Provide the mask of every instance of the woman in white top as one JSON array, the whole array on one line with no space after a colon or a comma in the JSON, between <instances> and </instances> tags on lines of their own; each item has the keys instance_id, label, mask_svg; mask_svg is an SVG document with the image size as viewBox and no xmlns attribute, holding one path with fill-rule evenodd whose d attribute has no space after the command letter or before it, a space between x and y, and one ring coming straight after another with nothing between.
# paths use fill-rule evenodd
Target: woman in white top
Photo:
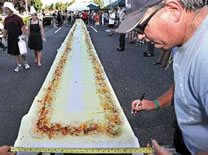
<instances>
[{"instance_id":1,"label":"woman in white top","mask_svg":"<svg viewBox=\"0 0 208 155\"><path fill-rule=\"evenodd\" d=\"M112 11L109 16L109 25L110 31L109 36L112 36L113 34L115 21L116 13L115 15L115 10L112 10Z\"/></svg>"}]
</instances>

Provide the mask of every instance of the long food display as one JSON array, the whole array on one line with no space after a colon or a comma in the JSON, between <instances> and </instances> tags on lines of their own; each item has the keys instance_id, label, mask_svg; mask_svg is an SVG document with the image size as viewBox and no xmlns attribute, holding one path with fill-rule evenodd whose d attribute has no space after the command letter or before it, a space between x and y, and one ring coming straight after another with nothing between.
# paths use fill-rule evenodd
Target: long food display
<instances>
[{"instance_id":1,"label":"long food display","mask_svg":"<svg viewBox=\"0 0 208 155\"><path fill-rule=\"evenodd\" d=\"M97 55L85 25L81 20L77 20L59 49L57 55L51 68L39 92L35 98L27 115L24 116L21 122L18 137L15 143L14 147L23 147L28 148L32 147L43 148L111 148L134 147L139 147L139 143L132 130L124 114L117 98L105 73L102 65Z\"/></svg>"}]
</instances>

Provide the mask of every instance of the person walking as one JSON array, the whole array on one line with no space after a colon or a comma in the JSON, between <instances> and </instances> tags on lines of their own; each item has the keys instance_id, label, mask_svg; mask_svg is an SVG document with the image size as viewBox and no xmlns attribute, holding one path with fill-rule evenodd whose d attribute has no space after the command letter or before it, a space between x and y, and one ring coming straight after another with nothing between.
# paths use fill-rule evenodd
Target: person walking
<instances>
[{"instance_id":1,"label":"person walking","mask_svg":"<svg viewBox=\"0 0 208 155\"><path fill-rule=\"evenodd\" d=\"M75 13L73 12L71 12L71 24L74 24L75 20Z\"/></svg>"},{"instance_id":2,"label":"person walking","mask_svg":"<svg viewBox=\"0 0 208 155\"><path fill-rule=\"evenodd\" d=\"M68 24L71 24L71 12L68 12L67 15Z\"/></svg>"},{"instance_id":3,"label":"person walking","mask_svg":"<svg viewBox=\"0 0 208 155\"><path fill-rule=\"evenodd\" d=\"M169 65L169 61L171 56L171 51L173 50L161 50L160 56L159 57L157 61L152 64L155 65L161 65L161 68L165 68Z\"/></svg>"},{"instance_id":4,"label":"person walking","mask_svg":"<svg viewBox=\"0 0 208 155\"><path fill-rule=\"evenodd\" d=\"M41 67L41 50L43 49L42 40L45 42L46 42L45 36L44 32L43 23L38 19L37 14L34 8L32 6L31 9L31 14L32 18L28 24L28 33L27 31L28 39L28 47L33 50L34 50L35 60L35 64L36 62L38 66Z\"/></svg>"},{"instance_id":5,"label":"person walking","mask_svg":"<svg viewBox=\"0 0 208 155\"><path fill-rule=\"evenodd\" d=\"M153 46L155 45L149 42L147 44L148 51L144 52L144 57L150 57L154 56L154 49L155 47Z\"/></svg>"},{"instance_id":6,"label":"person walking","mask_svg":"<svg viewBox=\"0 0 208 155\"><path fill-rule=\"evenodd\" d=\"M113 9L110 14L109 17L109 25L110 31L109 36L112 36L114 32L114 27L116 15L116 11L117 10Z\"/></svg>"},{"instance_id":7,"label":"person walking","mask_svg":"<svg viewBox=\"0 0 208 155\"><path fill-rule=\"evenodd\" d=\"M124 51L125 49L125 38L126 34L125 33L121 33L119 39L119 45L120 45L117 49L117 51ZM126 15L126 11L124 11L123 11L121 16L120 14L120 23L125 19Z\"/></svg>"},{"instance_id":8,"label":"person walking","mask_svg":"<svg viewBox=\"0 0 208 155\"><path fill-rule=\"evenodd\" d=\"M165 50L169 50L177 46L178 50L174 56L173 71L174 69L174 85L164 94L154 100L136 100L132 102L132 107L133 115L140 111L147 111L158 110L169 106L173 104L175 111L178 124L182 133L183 139L190 153L194 155L199 154L208 154L208 69L207 71L208 63L208 46L207 41L208 35L208 31L207 27L208 23L208 8L203 0L192 0L194 1L181 0L127 0L127 5L131 10L128 16L121 24L117 31L125 33L132 29L137 28L139 32L139 38L147 41L153 43L156 48L161 48ZM169 155L170 153L158 145L158 143L154 140L152 142L157 155Z\"/></svg>"},{"instance_id":9,"label":"person walking","mask_svg":"<svg viewBox=\"0 0 208 155\"><path fill-rule=\"evenodd\" d=\"M87 12L85 11L83 11L82 16L82 18L85 24L87 24Z\"/></svg>"},{"instance_id":10,"label":"person walking","mask_svg":"<svg viewBox=\"0 0 208 155\"><path fill-rule=\"evenodd\" d=\"M58 11L57 18L58 23L58 27L61 27L62 25L62 15L61 11Z\"/></svg>"},{"instance_id":11,"label":"person walking","mask_svg":"<svg viewBox=\"0 0 208 155\"><path fill-rule=\"evenodd\" d=\"M57 15L57 12L56 11L51 15L53 16L52 23L52 27L57 28L56 22L57 24L57 17L56 19Z\"/></svg>"},{"instance_id":12,"label":"person walking","mask_svg":"<svg viewBox=\"0 0 208 155\"><path fill-rule=\"evenodd\" d=\"M96 12L96 15L94 16L95 24L97 31L98 31L100 23L100 19L99 12Z\"/></svg>"},{"instance_id":13,"label":"person walking","mask_svg":"<svg viewBox=\"0 0 208 155\"><path fill-rule=\"evenodd\" d=\"M18 45L19 38L20 36L23 40L25 37L25 27L22 18L15 14L17 13L12 3L8 2L5 2L3 7L5 12L8 16L6 17L4 21L3 39L5 42L7 35L8 37L8 54L12 56L15 56L16 58L17 67L14 70L14 72L18 72L24 68L22 67L24 66L25 69L29 69L30 67L27 62L26 57L25 55L22 55L23 62L23 66L22 65L20 61L20 53Z\"/></svg>"},{"instance_id":14,"label":"person walking","mask_svg":"<svg viewBox=\"0 0 208 155\"><path fill-rule=\"evenodd\" d=\"M109 17L109 15L107 11L104 13L104 25L107 25Z\"/></svg>"},{"instance_id":15,"label":"person walking","mask_svg":"<svg viewBox=\"0 0 208 155\"><path fill-rule=\"evenodd\" d=\"M102 26L106 24L105 23L104 20L105 22L105 17L104 12L101 12L101 24Z\"/></svg>"}]
</instances>

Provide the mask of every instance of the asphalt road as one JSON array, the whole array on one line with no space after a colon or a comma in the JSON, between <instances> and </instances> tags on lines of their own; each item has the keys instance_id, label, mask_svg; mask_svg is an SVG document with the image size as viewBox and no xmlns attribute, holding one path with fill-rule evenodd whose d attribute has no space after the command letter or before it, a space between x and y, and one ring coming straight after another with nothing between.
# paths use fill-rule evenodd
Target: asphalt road
<instances>
[{"instance_id":1,"label":"asphalt road","mask_svg":"<svg viewBox=\"0 0 208 155\"><path fill-rule=\"evenodd\" d=\"M172 67L165 71L158 66L151 65L159 57L159 50L155 50L155 57L143 57L143 53L146 49L146 46L138 46L127 43L125 52L120 52L116 51L119 35L115 35L111 37L104 31L107 27L101 28L97 33L90 27L88 27L93 43L97 51L99 57L104 67L106 73L117 96L129 122L140 142L141 146L146 146L147 143L150 143L151 138L157 139L159 143L166 145L173 145L173 137L174 129L172 124L175 119L173 107L166 108L159 111L147 112L140 112L135 118L130 114L131 106L131 102L139 97L144 91L146 94L145 99L154 99L164 93L173 83L173 76ZM71 26L64 26L61 30L56 33L57 29L53 28L45 28L47 42L44 45L44 49L42 53L42 67L38 68L33 62L34 58L32 51L27 55L29 64L31 65L31 69L16 73L12 72L15 67L15 58L7 56L6 52L0 51L0 145L13 145L16 139L22 117L27 113L45 78L52 64L58 49L65 38Z\"/></svg>"}]
</instances>

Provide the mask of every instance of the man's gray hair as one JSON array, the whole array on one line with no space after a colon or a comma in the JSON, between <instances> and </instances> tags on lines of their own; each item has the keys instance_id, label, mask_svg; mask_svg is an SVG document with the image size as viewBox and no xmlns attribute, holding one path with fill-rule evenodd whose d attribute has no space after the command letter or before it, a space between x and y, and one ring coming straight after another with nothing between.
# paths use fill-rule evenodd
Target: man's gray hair
<instances>
[{"instance_id":1,"label":"man's gray hair","mask_svg":"<svg viewBox=\"0 0 208 155\"><path fill-rule=\"evenodd\" d=\"M178 0L185 9L189 11L194 11L198 9L203 8L206 4L207 6L207 0Z\"/></svg>"}]
</instances>

